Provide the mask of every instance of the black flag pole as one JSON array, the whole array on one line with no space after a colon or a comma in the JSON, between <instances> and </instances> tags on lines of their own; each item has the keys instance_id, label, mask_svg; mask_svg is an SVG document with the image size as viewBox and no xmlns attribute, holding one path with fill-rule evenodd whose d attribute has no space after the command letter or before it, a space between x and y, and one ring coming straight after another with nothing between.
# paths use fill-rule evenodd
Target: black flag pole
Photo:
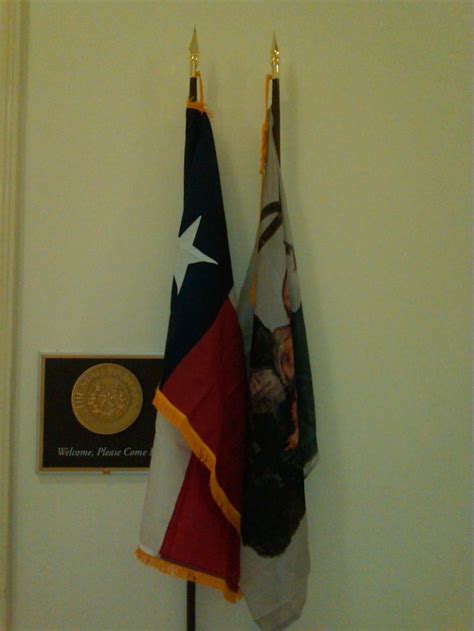
<instances>
[{"instance_id":1,"label":"black flag pole","mask_svg":"<svg viewBox=\"0 0 474 631\"><path fill-rule=\"evenodd\" d=\"M195 631L196 627L195 605L196 603L196 584L191 581L187 581L187 600L186 621L187 631Z\"/></svg>"},{"instance_id":2,"label":"black flag pole","mask_svg":"<svg viewBox=\"0 0 474 631\"><path fill-rule=\"evenodd\" d=\"M189 96L189 101L197 101L197 68L199 60L199 51L196 32L194 28L193 35L189 49L190 69ZM195 631L196 627L196 584L192 581L187 581L186 586L186 627L187 631Z\"/></svg>"},{"instance_id":3,"label":"black flag pole","mask_svg":"<svg viewBox=\"0 0 474 631\"><path fill-rule=\"evenodd\" d=\"M196 77L190 77L189 92L189 100L192 101L197 101L197 81Z\"/></svg>"},{"instance_id":4,"label":"black flag pole","mask_svg":"<svg viewBox=\"0 0 474 631\"><path fill-rule=\"evenodd\" d=\"M272 100L271 107L273 119L273 134L277 155L280 162L281 162L280 153L280 97L279 74L279 51L276 39L275 33L273 33L273 38L271 51L272 81Z\"/></svg>"},{"instance_id":5,"label":"black flag pole","mask_svg":"<svg viewBox=\"0 0 474 631\"><path fill-rule=\"evenodd\" d=\"M194 27L193 36L189 47L190 69L189 98L190 101L197 101L197 68L199 61L199 51L196 32L196 30Z\"/></svg>"}]
</instances>

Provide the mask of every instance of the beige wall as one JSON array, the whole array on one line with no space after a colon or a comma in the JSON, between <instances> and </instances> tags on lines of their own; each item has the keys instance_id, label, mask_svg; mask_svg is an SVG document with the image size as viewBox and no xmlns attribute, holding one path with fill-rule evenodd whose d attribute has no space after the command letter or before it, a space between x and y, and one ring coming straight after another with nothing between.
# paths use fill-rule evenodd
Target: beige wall
<instances>
[{"instance_id":1,"label":"beige wall","mask_svg":"<svg viewBox=\"0 0 474 631\"><path fill-rule=\"evenodd\" d=\"M470 433L469 340L470 4L458 2L47 2L31 2L26 92L24 184L20 242L20 305L14 463L13 631L176 631L184 628L185 585L137 564L133 556L145 486L144 474L88 475L36 474L38 352L152 353L164 349L175 241L180 214L188 46L194 24L198 29L206 98L212 111L237 287L241 285L255 230L258 195L258 161L263 89L273 28L277 31L281 52L283 169L293 226L316 387L321 461L307 484L312 564L309 600L296 630L470 630ZM198 629L230 631L254 628L244 603L231 607L213 593L198 588Z\"/></svg>"},{"instance_id":2,"label":"beige wall","mask_svg":"<svg viewBox=\"0 0 474 631\"><path fill-rule=\"evenodd\" d=\"M13 410L14 388L15 323L16 319L15 305L17 230L17 222L19 206L19 153L20 135L19 131L20 113L21 70L23 65L21 57L24 27L24 4L12 0L0 2L0 209L0 629L4 629L8 623L11 595L11 498L12 442L11 437Z\"/></svg>"}]
</instances>

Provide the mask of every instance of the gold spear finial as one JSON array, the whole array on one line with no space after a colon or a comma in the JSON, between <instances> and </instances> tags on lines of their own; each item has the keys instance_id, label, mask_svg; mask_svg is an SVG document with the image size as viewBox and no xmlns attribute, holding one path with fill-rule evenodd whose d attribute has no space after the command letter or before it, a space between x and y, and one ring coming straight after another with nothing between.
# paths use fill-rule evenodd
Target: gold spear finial
<instances>
[{"instance_id":1,"label":"gold spear finial","mask_svg":"<svg viewBox=\"0 0 474 631\"><path fill-rule=\"evenodd\" d=\"M279 78L279 51L277 43L276 38L275 32L273 32L273 38L271 52L272 79Z\"/></svg>"},{"instance_id":2,"label":"gold spear finial","mask_svg":"<svg viewBox=\"0 0 474 631\"><path fill-rule=\"evenodd\" d=\"M190 55L190 77L196 77L196 73L199 62L199 50L196 32L196 30L194 27L193 36L190 45L189 49Z\"/></svg>"}]
</instances>

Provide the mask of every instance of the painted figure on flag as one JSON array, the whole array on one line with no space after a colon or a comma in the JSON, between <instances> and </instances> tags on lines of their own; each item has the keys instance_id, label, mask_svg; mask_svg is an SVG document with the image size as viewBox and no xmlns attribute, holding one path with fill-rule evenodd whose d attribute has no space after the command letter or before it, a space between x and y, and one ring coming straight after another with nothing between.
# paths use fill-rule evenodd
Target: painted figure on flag
<instances>
[{"instance_id":1,"label":"painted figure on flag","mask_svg":"<svg viewBox=\"0 0 474 631\"><path fill-rule=\"evenodd\" d=\"M288 322L270 332L255 314L254 319L254 342L252 346L252 360L249 378L249 389L254 414L252 419L253 431L258 438L259 433L264 432L264 427L260 428L259 416L263 414L274 415L281 420L277 424L278 432L286 450L291 450L296 448L299 438L299 426L297 410L297 396L295 384L295 373L293 343L290 321L291 314L288 278L288 272L286 272L283 281L281 296ZM292 270L296 273L296 262L292 245L285 242L286 251L292 259ZM259 244L260 249L264 245L265 241L261 240ZM290 425L287 420L292 420Z\"/></svg>"}]
</instances>

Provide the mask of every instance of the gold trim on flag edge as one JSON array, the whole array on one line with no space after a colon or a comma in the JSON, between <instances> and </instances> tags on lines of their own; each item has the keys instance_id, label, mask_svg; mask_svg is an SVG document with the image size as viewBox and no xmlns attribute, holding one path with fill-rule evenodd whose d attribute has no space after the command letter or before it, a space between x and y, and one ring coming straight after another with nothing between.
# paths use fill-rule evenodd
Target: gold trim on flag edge
<instances>
[{"instance_id":1,"label":"gold trim on flag edge","mask_svg":"<svg viewBox=\"0 0 474 631\"><path fill-rule=\"evenodd\" d=\"M216 464L217 460L215 455L194 429L186 415L173 405L160 389L157 388L153 402L156 409L179 431L190 449L199 460L209 469L210 475L210 488L212 497L230 523L234 526L240 534L241 514L232 504L219 484L216 474Z\"/></svg>"},{"instance_id":2,"label":"gold trim on flag edge","mask_svg":"<svg viewBox=\"0 0 474 631\"><path fill-rule=\"evenodd\" d=\"M231 591L224 580L197 570L190 569L151 555L147 553L138 546L135 551L136 558L145 565L150 566L166 574L221 591L224 597L228 602L235 603L239 601L242 597L242 593Z\"/></svg>"}]
</instances>

